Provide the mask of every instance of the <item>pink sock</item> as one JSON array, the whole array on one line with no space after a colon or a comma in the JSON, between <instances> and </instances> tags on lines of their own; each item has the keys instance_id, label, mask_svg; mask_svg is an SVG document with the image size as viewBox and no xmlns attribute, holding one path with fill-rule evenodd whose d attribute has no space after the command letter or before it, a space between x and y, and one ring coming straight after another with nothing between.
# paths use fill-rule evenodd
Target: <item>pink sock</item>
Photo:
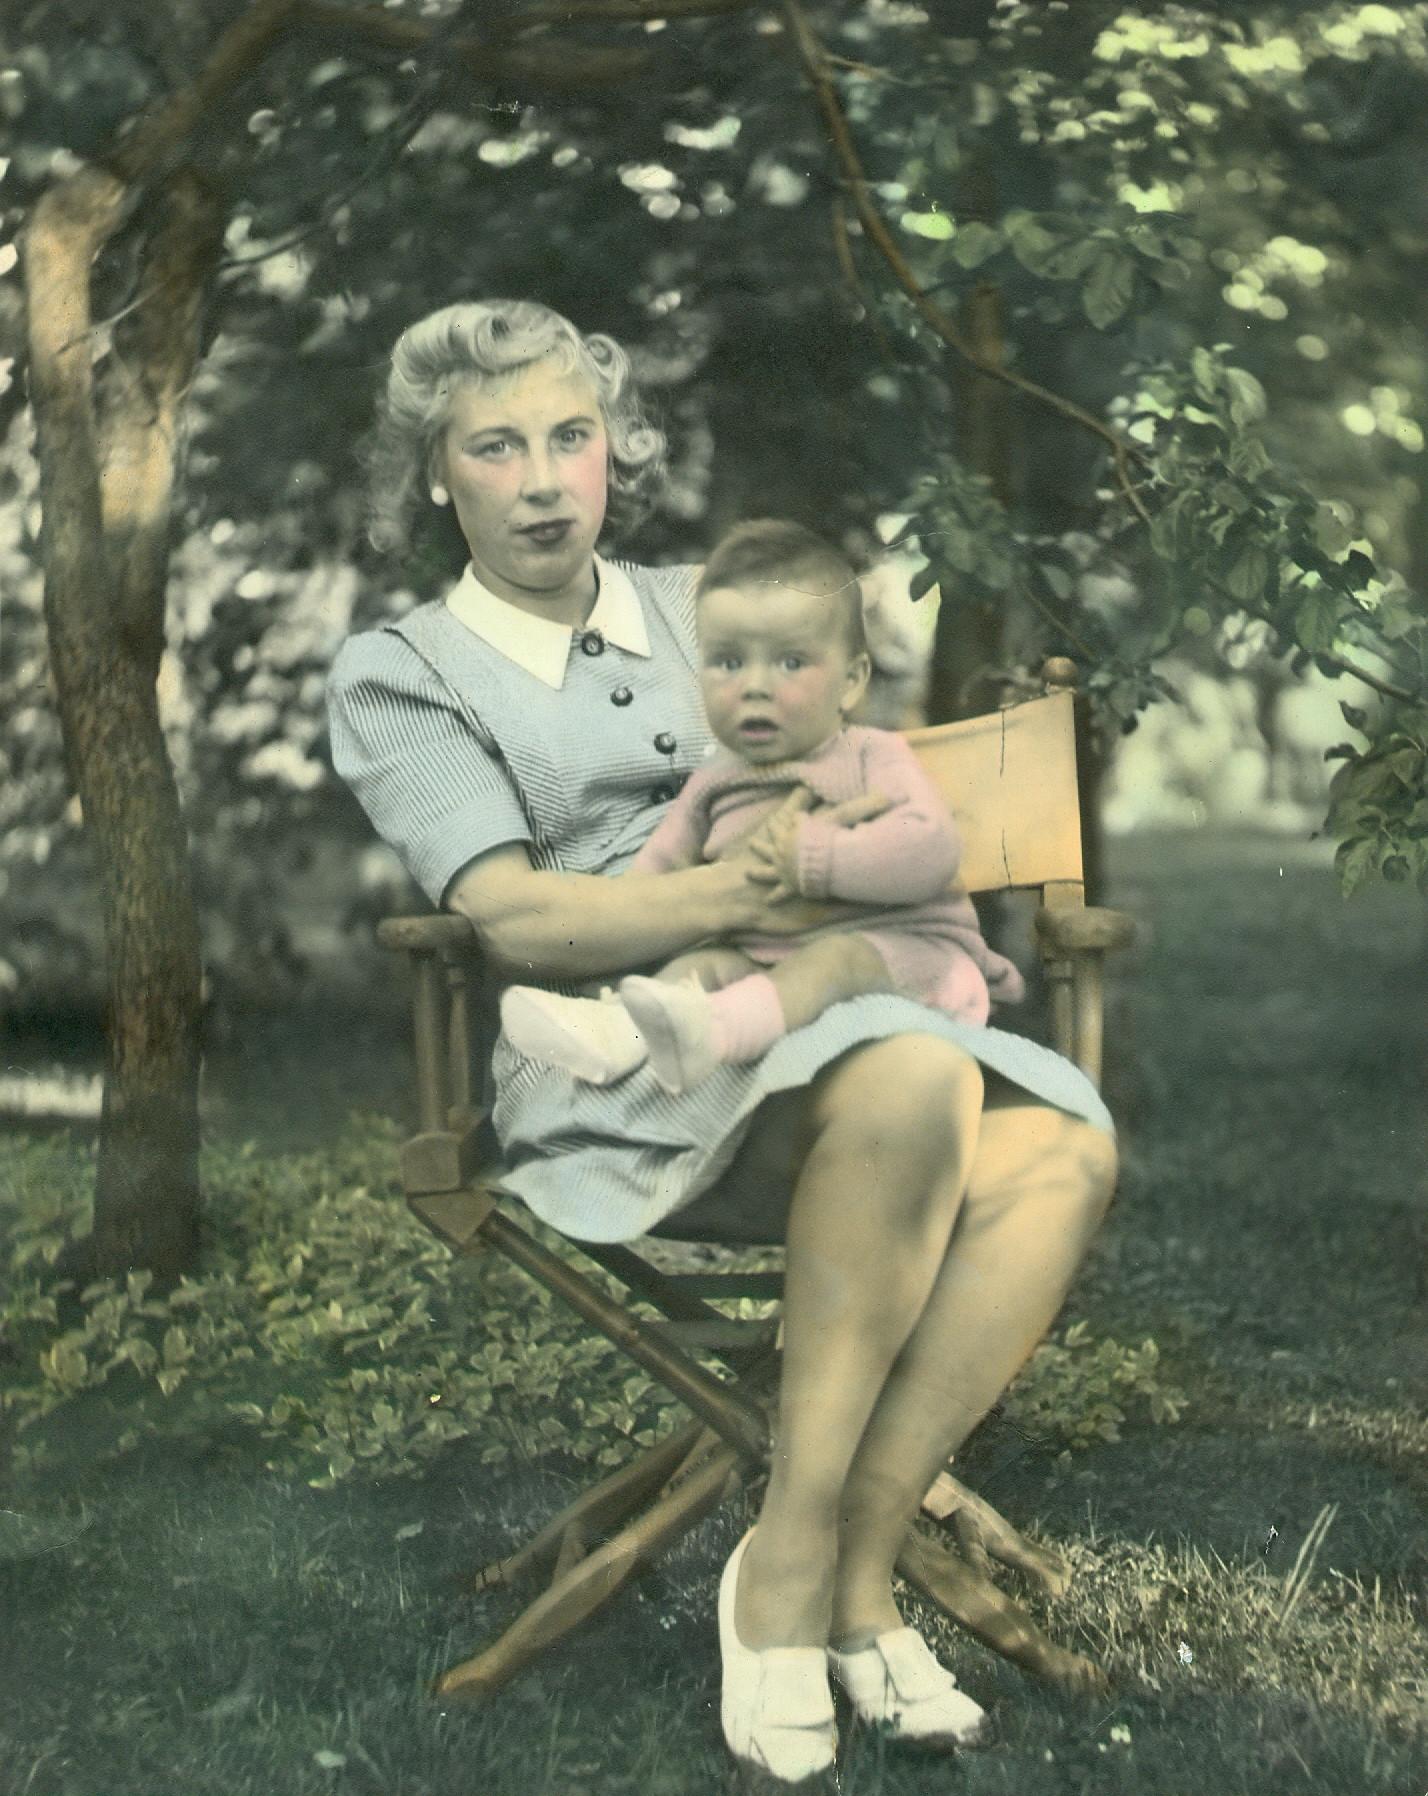
<instances>
[{"instance_id":1,"label":"pink sock","mask_svg":"<svg viewBox=\"0 0 1428 1796\"><path fill-rule=\"evenodd\" d=\"M726 987L709 994L710 1017L716 1053L722 1062L745 1062L759 1058L787 1029L776 985L767 974L749 974Z\"/></svg>"}]
</instances>

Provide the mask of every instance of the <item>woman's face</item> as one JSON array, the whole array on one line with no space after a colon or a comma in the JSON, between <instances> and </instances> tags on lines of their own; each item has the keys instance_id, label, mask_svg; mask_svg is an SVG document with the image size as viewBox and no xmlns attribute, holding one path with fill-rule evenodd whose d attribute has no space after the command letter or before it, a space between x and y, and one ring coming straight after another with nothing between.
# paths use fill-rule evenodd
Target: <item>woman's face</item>
<instances>
[{"instance_id":1,"label":"woman's face","mask_svg":"<svg viewBox=\"0 0 1428 1796\"><path fill-rule=\"evenodd\" d=\"M595 591L592 556L603 522L607 497L608 443L598 396L587 378L548 359L529 364L496 387L465 382L454 392L436 456L479 579L498 596L526 610L570 624L582 623Z\"/></svg>"}]
</instances>

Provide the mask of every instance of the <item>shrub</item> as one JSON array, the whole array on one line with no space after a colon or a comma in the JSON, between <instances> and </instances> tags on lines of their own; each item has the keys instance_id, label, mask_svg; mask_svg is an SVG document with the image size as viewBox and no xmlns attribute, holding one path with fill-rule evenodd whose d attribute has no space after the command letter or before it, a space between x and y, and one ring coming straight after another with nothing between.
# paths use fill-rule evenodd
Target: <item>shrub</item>
<instances>
[{"instance_id":1,"label":"shrub","mask_svg":"<svg viewBox=\"0 0 1428 1796\"><path fill-rule=\"evenodd\" d=\"M367 1120L326 1153L259 1157L254 1147L210 1146L203 1165L211 1233L203 1275L155 1297L144 1274L98 1284L79 1294L80 1319L61 1325L62 1287L50 1272L65 1242L86 1229L92 1156L65 1143L8 1142L0 1175L0 1225L9 1237L12 1275L0 1319L11 1349L0 1372L0 1400L15 1419L20 1466L44 1449L44 1420L82 1401L90 1451L123 1451L147 1433L205 1435L236 1426L260 1437L268 1466L326 1485L359 1467L382 1473L411 1471L458 1437L479 1436L486 1462L557 1449L602 1464L616 1463L683 1414L649 1379L499 1255L456 1261L407 1211L396 1191L394 1133L387 1123Z\"/></svg>"},{"instance_id":2,"label":"shrub","mask_svg":"<svg viewBox=\"0 0 1428 1796\"><path fill-rule=\"evenodd\" d=\"M487 1463L557 1451L602 1465L615 1465L682 1419L684 1411L605 1340L498 1254L458 1261L408 1212L397 1190L395 1131L385 1120L356 1120L345 1136L322 1153L278 1155L221 1143L204 1150L208 1227L204 1274L158 1297L143 1274L73 1292L53 1271L65 1244L88 1228L93 1152L67 1141L12 1138L0 1145L0 1230L8 1244L11 1275L0 1317L0 1403L11 1419L21 1469L47 1452L50 1419L81 1415L87 1456L122 1452L147 1435L205 1437L236 1431L258 1441L267 1466L325 1486L358 1469L380 1475L414 1470L456 1439L475 1438ZM1007 1412L1026 1431L1074 1446L1115 1437L1127 1400L1143 1396L1156 1420L1174 1420L1182 1397L1159 1380L1154 1342L1129 1350L1079 1324L1039 1349L1006 1401ZM574 1258L576 1249L547 1234L548 1243Z\"/></svg>"}]
</instances>

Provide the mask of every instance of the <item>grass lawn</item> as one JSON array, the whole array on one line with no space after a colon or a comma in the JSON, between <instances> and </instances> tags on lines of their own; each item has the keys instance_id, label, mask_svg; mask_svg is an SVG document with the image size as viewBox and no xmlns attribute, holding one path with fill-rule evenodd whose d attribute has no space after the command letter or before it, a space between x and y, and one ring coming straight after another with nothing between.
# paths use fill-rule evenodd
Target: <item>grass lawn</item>
<instances>
[{"instance_id":1,"label":"grass lawn","mask_svg":"<svg viewBox=\"0 0 1428 1796\"><path fill-rule=\"evenodd\" d=\"M1421 899L1379 888L1343 905L1322 862L1299 846L1190 836L1119 844L1111 898L1142 918L1143 938L1113 980L1107 1095L1123 1126L1122 1195L1067 1312L1128 1344L1152 1335L1190 1402L1178 1424L1133 1417L1118 1439L1067 1456L996 1421L973 1441L963 1474L1011 1519L1059 1543L1078 1571L1070 1596L1037 1609L1052 1636L1101 1656L1117 1680L1112 1697L1089 1707L1058 1700L962 1637L939 1637L964 1686L996 1712L997 1746L953 1763L920 1761L855 1740L845 1758L847 1796L1091 1792L1130 1796L1422 1796L1428 1789L1428 1359L1423 1060L1428 973ZM560 1506L585 1471L559 1454L484 1463L482 1440L457 1442L420 1474L313 1489L219 1438L201 1449L158 1440L103 1464L87 1455L81 1404L46 1470L16 1476L0 1507L0 1796L701 1796L729 1782L718 1731L714 1583L743 1522L736 1505L708 1520L607 1616L482 1709L442 1709L424 1693L432 1674L475 1649L517 1607L514 1595L463 1596L455 1580ZM216 1112L231 1131L260 1134L260 1154L302 1145L304 1089L316 1139L348 1102L384 1101L396 1084L392 1058L361 1045L345 1087L330 1043L306 1088L294 1044L275 1034L218 1058Z\"/></svg>"}]
</instances>

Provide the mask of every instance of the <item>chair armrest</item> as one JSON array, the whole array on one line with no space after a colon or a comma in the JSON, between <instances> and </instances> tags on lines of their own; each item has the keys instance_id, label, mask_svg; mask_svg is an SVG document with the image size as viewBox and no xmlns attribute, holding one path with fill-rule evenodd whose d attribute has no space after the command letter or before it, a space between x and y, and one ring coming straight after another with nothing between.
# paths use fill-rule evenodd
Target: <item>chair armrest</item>
<instances>
[{"instance_id":1,"label":"chair armrest","mask_svg":"<svg viewBox=\"0 0 1428 1796\"><path fill-rule=\"evenodd\" d=\"M1136 922L1129 914L1107 908L1078 906L1064 909L1040 908L1035 915L1035 927L1044 951L1057 957L1089 952L1104 952L1128 946L1136 936Z\"/></svg>"},{"instance_id":2,"label":"chair armrest","mask_svg":"<svg viewBox=\"0 0 1428 1796\"><path fill-rule=\"evenodd\" d=\"M467 918L450 913L388 917L378 923L376 933L381 944L388 949L422 952L436 952L473 945L476 939L474 928Z\"/></svg>"}]
</instances>

